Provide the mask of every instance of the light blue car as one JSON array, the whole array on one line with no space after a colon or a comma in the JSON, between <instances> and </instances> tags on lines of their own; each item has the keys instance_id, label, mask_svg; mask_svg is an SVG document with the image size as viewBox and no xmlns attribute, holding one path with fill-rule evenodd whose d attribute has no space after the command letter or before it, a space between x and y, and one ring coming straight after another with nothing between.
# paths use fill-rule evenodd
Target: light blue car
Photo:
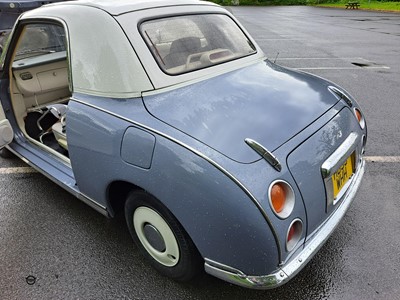
<instances>
[{"instance_id":1,"label":"light blue car","mask_svg":"<svg viewBox=\"0 0 400 300\"><path fill-rule=\"evenodd\" d=\"M25 13L17 20L1 58L0 115L0 143L3 156L12 153L93 208L108 217L112 217L119 211L124 211L128 227L133 239L150 264L163 274L179 281L189 280L203 270L226 281L246 287L265 289L280 286L298 273L325 242L339 223L353 200L364 173L364 154L367 137L366 122L358 103L344 90L332 83L312 75L284 68L272 63L237 20L223 8L208 2L192 0L131 0L123 1L99 0L66 2L48 5Z\"/></svg>"}]
</instances>

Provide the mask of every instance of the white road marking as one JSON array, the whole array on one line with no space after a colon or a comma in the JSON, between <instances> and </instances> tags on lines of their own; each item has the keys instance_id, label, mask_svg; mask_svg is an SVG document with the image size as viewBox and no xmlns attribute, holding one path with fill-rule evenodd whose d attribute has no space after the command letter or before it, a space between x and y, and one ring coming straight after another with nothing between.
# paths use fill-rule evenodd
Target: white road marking
<instances>
[{"instance_id":1,"label":"white road marking","mask_svg":"<svg viewBox=\"0 0 400 300\"><path fill-rule=\"evenodd\" d=\"M365 59L360 57L322 57L318 58L314 57L295 57L289 58L289 57L287 58L279 58L279 60L356 60L356 59L360 60L369 61Z\"/></svg>"},{"instance_id":2,"label":"white road marking","mask_svg":"<svg viewBox=\"0 0 400 300\"><path fill-rule=\"evenodd\" d=\"M0 168L0 174L21 174L32 173L36 173L38 172L34 169L30 167L13 167L11 168Z\"/></svg>"},{"instance_id":3,"label":"white road marking","mask_svg":"<svg viewBox=\"0 0 400 300\"><path fill-rule=\"evenodd\" d=\"M400 156L366 156L365 159L366 161L371 162L385 162L400 163Z\"/></svg>"},{"instance_id":4,"label":"white road marking","mask_svg":"<svg viewBox=\"0 0 400 300\"><path fill-rule=\"evenodd\" d=\"M390 163L400 163L400 156L366 156L364 157L367 162ZM34 169L30 167L13 167L9 168L0 168L0 175L3 174L21 174L32 173L36 173L38 172Z\"/></svg>"},{"instance_id":5,"label":"white road marking","mask_svg":"<svg viewBox=\"0 0 400 300\"><path fill-rule=\"evenodd\" d=\"M314 67L294 68L292 69L299 70L351 70L370 69L390 69L390 67L384 66L367 66L363 67Z\"/></svg>"},{"instance_id":6,"label":"white road marking","mask_svg":"<svg viewBox=\"0 0 400 300\"><path fill-rule=\"evenodd\" d=\"M262 39L257 39L257 41L270 41L283 40L287 41L302 40L308 40L305 38L260 38Z\"/></svg>"},{"instance_id":7,"label":"white road marking","mask_svg":"<svg viewBox=\"0 0 400 300\"><path fill-rule=\"evenodd\" d=\"M390 67L384 65L380 65L370 61L361 57L297 57L289 58L291 57L283 58L278 57L276 60L279 61L286 61L309 60L337 60L354 61L354 63L366 64L358 66L338 67L292 67L292 69L299 70L349 70L372 69L390 69Z\"/></svg>"}]
</instances>

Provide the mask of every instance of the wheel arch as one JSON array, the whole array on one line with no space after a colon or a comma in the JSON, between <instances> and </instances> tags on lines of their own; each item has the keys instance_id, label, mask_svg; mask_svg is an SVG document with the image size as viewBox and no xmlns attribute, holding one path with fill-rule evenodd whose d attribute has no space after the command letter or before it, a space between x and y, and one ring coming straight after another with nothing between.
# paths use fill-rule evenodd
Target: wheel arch
<instances>
[{"instance_id":1,"label":"wheel arch","mask_svg":"<svg viewBox=\"0 0 400 300\"><path fill-rule=\"evenodd\" d=\"M167 204L162 201L152 193L131 182L122 180L118 180L110 183L107 189L107 203L108 203L107 207L110 217L114 217L120 212L124 210L125 202L127 201L129 194L135 191L143 191L150 195L169 211L177 220L184 229L186 230L174 213L168 206Z\"/></svg>"},{"instance_id":2,"label":"wheel arch","mask_svg":"<svg viewBox=\"0 0 400 300\"><path fill-rule=\"evenodd\" d=\"M109 213L110 217L115 217L116 214L123 211L125 203L130 192L135 191L144 190L144 189L130 182L122 180L118 180L110 183L107 188L107 206Z\"/></svg>"}]
</instances>

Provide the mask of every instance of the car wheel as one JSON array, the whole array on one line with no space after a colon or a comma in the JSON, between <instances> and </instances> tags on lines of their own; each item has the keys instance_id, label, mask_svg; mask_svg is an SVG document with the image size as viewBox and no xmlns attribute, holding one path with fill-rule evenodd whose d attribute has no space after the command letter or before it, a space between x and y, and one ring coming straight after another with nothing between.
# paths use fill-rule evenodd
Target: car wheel
<instances>
[{"instance_id":1,"label":"car wheel","mask_svg":"<svg viewBox=\"0 0 400 300\"><path fill-rule=\"evenodd\" d=\"M2 148L0 151L0 157L7 159L15 157L15 156L11 151L6 148Z\"/></svg>"},{"instance_id":2,"label":"car wheel","mask_svg":"<svg viewBox=\"0 0 400 300\"><path fill-rule=\"evenodd\" d=\"M151 195L143 191L135 191L130 193L125 204L125 216L130 233L134 241L142 253L159 272L177 281L188 281L198 274L203 268L203 260L194 244L184 229L170 211L155 198Z\"/></svg>"}]
</instances>

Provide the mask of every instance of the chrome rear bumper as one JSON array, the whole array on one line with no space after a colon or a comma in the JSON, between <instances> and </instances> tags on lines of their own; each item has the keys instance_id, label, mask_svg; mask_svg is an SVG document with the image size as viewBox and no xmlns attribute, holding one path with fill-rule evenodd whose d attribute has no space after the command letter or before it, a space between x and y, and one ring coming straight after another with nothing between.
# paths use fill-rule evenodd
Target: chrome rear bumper
<instances>
[{"instance_id":1,"label":"chrome rear bumper","mask_svg":"<svg viewBox=\"0 0 400 300\"><path fill-rule=\"evenodd\" d=\"M335 212L325 222L311 240L307 242L303 250L286 264L273 273L266 275L261 275L255 276L247 275L241 271L231 267L218 263L206 258L205 261L205 271L209 274L231 283L249 288L258 289L268 289L275 288L284 284L296 275L312 258L324 244L333 232L344 216L353 200L360 185L365 169L365 160L362 159L354 178L344 197Z\"/></svg>"}]
</instances>

